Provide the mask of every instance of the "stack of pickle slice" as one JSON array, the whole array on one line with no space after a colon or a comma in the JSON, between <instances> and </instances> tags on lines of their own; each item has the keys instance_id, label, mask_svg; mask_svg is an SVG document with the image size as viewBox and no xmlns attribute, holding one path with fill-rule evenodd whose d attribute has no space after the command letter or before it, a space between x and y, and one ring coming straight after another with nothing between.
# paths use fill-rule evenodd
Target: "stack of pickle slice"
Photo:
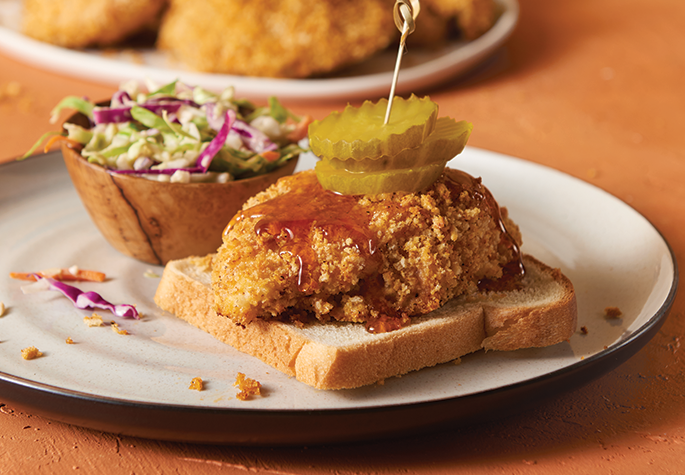
<instances>
[{"instance_id":1,"label":"stack of pickle slice","mask_svg":"<svg viewBox=\"0 0 685 475\"><path fill-rule=\"evenodd\" d=\"M472 125L465 121L458 122L448 117L438 118L438 106L427 97L420 98L413 95L407 99L395 96L388 123L383 124L389 100L383 99L376 103L368 101L358 108L349 105L341 112L334 112L322 120L313 122L309 128L310 148L321 159L317 164L315 170L319 181L324 188L342 194L372 194L394 192L416 192L426 189L440 176L447 162L462 151L471 133Z\"/></svg>"}]
</instances>

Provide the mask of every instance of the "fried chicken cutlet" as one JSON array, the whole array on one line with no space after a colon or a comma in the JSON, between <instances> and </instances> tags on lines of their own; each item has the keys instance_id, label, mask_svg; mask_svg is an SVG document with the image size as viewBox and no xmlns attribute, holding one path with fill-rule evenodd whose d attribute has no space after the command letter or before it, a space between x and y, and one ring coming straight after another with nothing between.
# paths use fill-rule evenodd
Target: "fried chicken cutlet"
<instances>
[{"instance_id":1,"label":"fried chicken cutlet","mask_svg":"<svg viewBox=\"0 0 685 475\"><path fill-rule=\"evenodd\" d=\"M329 72L364 60L391 44L397 32L392 15L392 0L170 0L170 7L164 17L159 33L158 46L192 69L201 71L252 76L301 78Z\"/></svg>"},{"instance_id":2,"label":"fried chicken cutlet","mask_svg":"<svg viewBox=\"0 0 685 475\"><path fill-rule=\"evenodd\" d=\"M417 193L391 193L375 195L339 195L325 190L319 185L314 171L306 171L280 180L265 191L250 199L227 227L213 265L212 282L217 313L245 326L256 318L300 320L305 314L323 321L365 322L369 325L406 323L411 316L430 312L456 296L477 291L479 282L496 280L502 276L504 267L520 260L518 249L521 239L518 229L480 181L462 172L447 168L441 177L427 190Z\"/></svg>"},{"instance_id":3,"label":"fried chicken cutlet","mask_svg":"<svg viewBox=\"0 0 685 475\"><path fill-rule=\"evenodd\" d=\"M80 48L92 46L107 46L115 44L147 28L154 29L166 4L166 0L23 0L23 32L27 35L42 41L69 48Z\"/></svg>"}]
</instances>

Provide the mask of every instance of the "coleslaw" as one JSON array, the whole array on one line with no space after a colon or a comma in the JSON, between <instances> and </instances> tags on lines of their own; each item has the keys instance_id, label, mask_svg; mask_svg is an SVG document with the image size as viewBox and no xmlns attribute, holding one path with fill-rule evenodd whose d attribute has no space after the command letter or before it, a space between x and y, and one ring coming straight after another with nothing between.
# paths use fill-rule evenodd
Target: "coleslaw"
<instances>
[{"instance_id":1,"label":"coleslaw","mask_svg":"<svg viewBox=\"0 0 685 475\"><path fill-rule=\"evenodd\" d=\"M306 136L311 117L298 117L282 106L276 97L271 97L266 107L258 107L246 100L236 98L233 87L228 87L218 94L199 87L191 87L177 80L160 87L149 81L145 91L136 80L123 83L107 105L98 105L85 98L70 96L63 99L52 111L52 118L55 122L63 109L73 109L88 117L90 124L87 128L69 121L63 124L64 131L45 134L26 155L30 154L50 135L57 135L76 148L80 148L81 155L90 162L105 167L112 173L130 174L160 181L179 182L226 182L270 172L307 150L301 142Z\"/></svg>"}]
</instances>

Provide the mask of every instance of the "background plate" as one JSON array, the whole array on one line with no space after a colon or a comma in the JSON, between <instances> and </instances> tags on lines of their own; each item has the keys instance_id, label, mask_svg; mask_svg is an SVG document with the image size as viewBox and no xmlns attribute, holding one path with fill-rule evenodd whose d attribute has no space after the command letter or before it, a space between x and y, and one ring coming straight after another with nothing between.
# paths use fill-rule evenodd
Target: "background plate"
<instances>
[{"instance_id":1,"label":"background plate","mask_svg":"<svg viewBox=\"0 0 685 475\"><path fill-rule=\"evenodd\" d=\"M662 324L674 298L677 272L672 251L657 230L632 208L599 189L554 170L502 155L468 147L452 165L484 178L484 182L520 226L524 237L523 250L562 270L576 286L580 325L588 328L588 335L576 334L569 341L549 348L472 354L463 358L460 365L446 364L385 381L384 385L338 391L321 391L310 388L156 308L152 299L159 278L146 276L147 270L159 274L163 270L120 255L105 242L89 219L71 185L59 153L0 166L0 298L8 309L0 321L0 398L54 419L117 433L162 439L249 444L309 444L354 440L427 429L442 424L467 424L474 418L497 417L586 382L617 366L644 345ZM9 271L31 271L72 265L103 271L110 277L104 284L78 284L81 289L95 290L116 303L135 303L145 316L141 321L116 319L131 334L123 337L106 328L87 328L82 318L92 312L77 310L57 291L25 295L20 290L22 283L8 278ZM233 384L238 371L263 383L265 395L249 401L237 401ZM21 358L20 349L34 345L45 355L30 362ZM605 320L603 309L615 305L623 311L622 319ZM202 392L187 389L191 379L199 375L208 383ZM303 156L298 168L313 167L313 156ZM68 336L77 344L64 343Z\"/></svg>"},{"instance_id":2,"label":"background plate","mask_svg":"<svg viewBox=\"0 0 685 475\"><path fill-rule=\"evenodd\" d=\"M174 63L167 54L150 48L117 50L107 49L106 53L95 50L84 51L67 49L34 40L21 34L21 0L0 0L0 49L19 60L54 72L116 86L121 82L132 79L143 80L147 77L158 83L166 83L179 79L189 84L202 86L215 90L221 90L232 84L239 95L257 99L264 99L274 95L282 99L290 98L303 100L372 98L387 95L390 88L397 50L384 52L359 65L326 78L316 79L276 79L201 73L189 71ZM517 0L498 0L502 8L502 13L495 25L482 36L471 42L456 41L439 50L431 51L411 47L411 38L408 42L408 51L403 60L396 92L401 95L436 85L465 72L482 62L496 51L512 33L518 20L519 8Z\"/></svg>"}]
</instances>

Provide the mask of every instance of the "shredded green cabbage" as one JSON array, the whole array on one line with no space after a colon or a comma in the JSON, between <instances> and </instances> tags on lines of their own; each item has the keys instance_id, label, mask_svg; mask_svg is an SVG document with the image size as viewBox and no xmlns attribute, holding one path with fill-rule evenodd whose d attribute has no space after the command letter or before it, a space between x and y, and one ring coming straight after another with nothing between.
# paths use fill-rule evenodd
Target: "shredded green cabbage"
<instances>
[{"instance_id":1,"label":"shredded green cabbage","mask_svg":"<svg viewBox=\"0 0 685 475\"><path fill-rule=\"evenodd\" d=\"M257 107L248 100L236 99L232 86L218 94L200 87L192 87L176 81L158 87L149 84L146 91L137 83L132 81L122 85L111 101L111 107L101 107L86 99L71 96L63 99L51 112L54 119L65 109L73 109L87 116L91 122L91 127L83 127L74 123L65 122L63 135L82 145L81 153L88 161L115 171L133 172L153 179L168 180L170 173L160 173L159 170L188 172L191 181L206 181L207 177L191 178L198 171L196 162L201 153L216 136L228 110L234 111L240 127L231 129L224 144L212 159L208 172L218 181L239 179L269 172L306 150L293 139L291 134L302 119L286 109L275 97L270 98L266 107ZM32 153L47 136L43 136L28 154ZM278 152L276 159L273 152Z\"/></svg>"}]
</instances>

